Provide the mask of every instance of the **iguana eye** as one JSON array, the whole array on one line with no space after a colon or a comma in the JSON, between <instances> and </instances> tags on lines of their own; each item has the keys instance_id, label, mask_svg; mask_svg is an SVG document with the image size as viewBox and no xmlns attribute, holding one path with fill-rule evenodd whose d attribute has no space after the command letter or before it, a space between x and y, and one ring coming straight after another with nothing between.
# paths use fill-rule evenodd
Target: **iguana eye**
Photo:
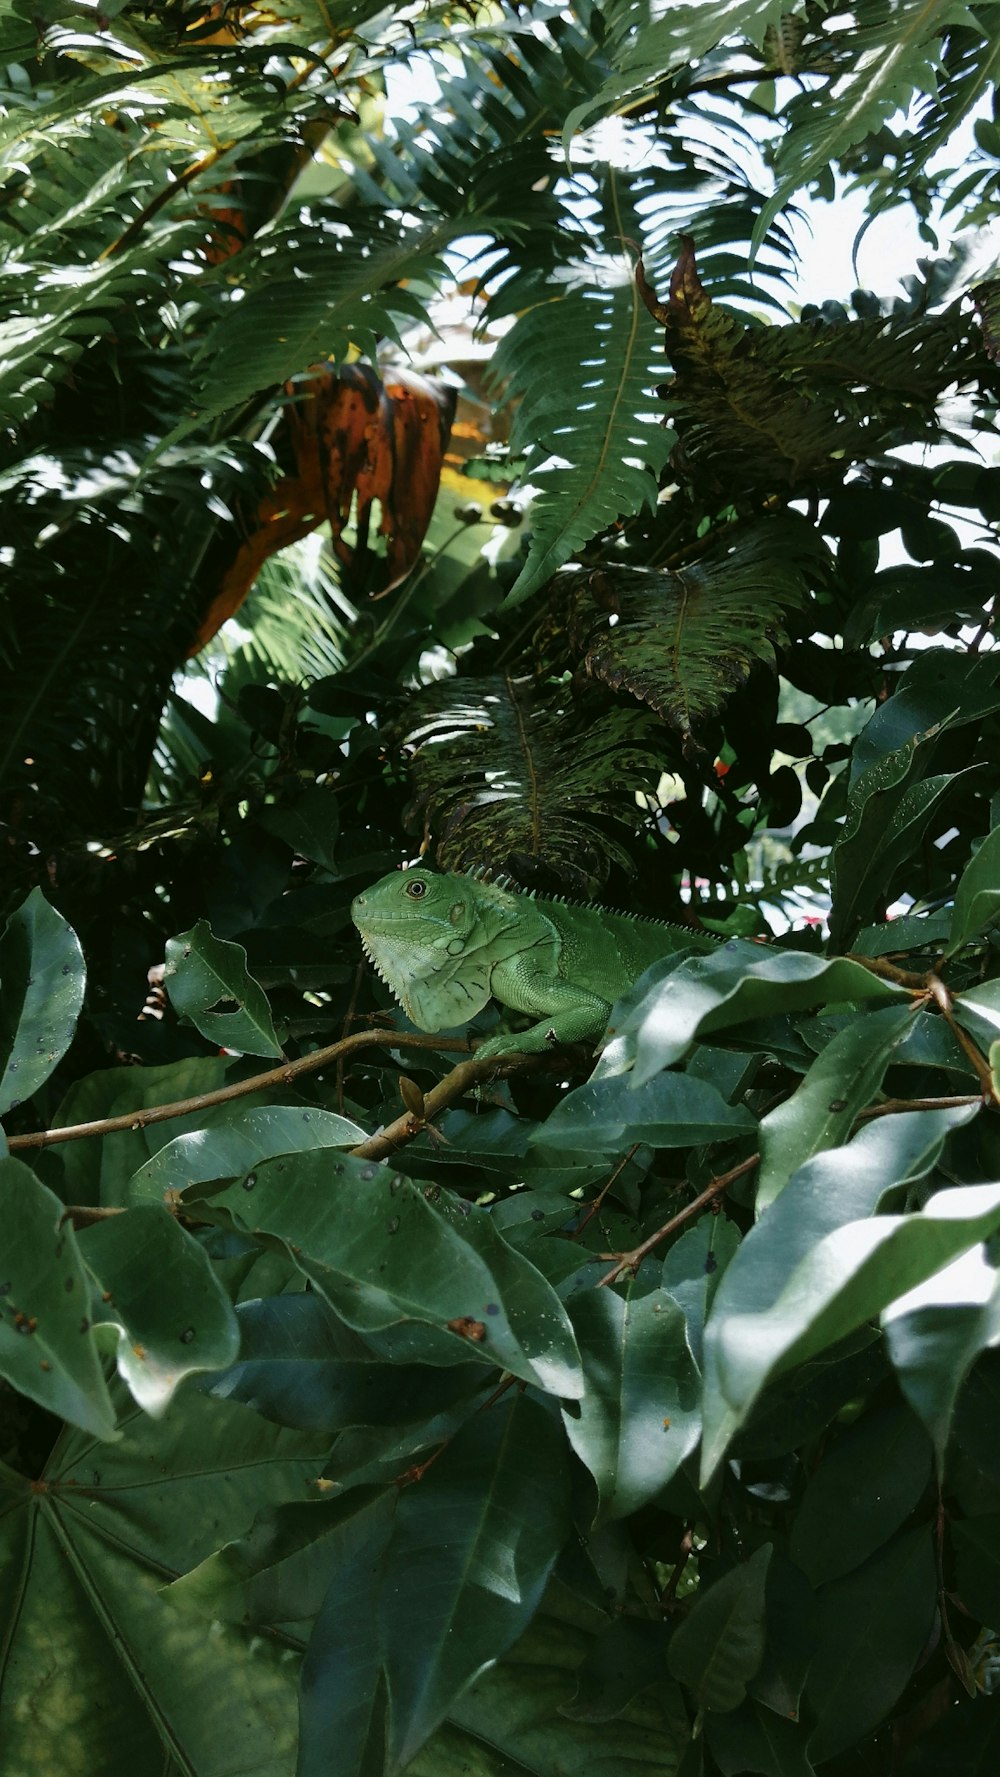
<instances>
[{"instance_id":1,"label":"iguana eye","mask_svg":"<svg viewBox=\"0 0 1000 1777\"><path fill-rule=\"evenodd\" d=\"M415 879L405 885L405 893L412 898L418 899L423 897L426 892L426 883L419 879Z\"/></svg>"}]
</instances>

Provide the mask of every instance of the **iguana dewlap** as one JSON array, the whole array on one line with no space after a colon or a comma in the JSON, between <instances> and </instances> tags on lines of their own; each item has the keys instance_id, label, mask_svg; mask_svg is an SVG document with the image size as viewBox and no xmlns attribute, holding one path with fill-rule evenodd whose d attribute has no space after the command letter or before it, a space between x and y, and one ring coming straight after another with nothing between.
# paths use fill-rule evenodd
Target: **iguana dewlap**
<instances>
[{"instance_id":1,"label":"iguana dewlap","mask_svg":"<svg viewBox=\"0 0 1000 1777\"><path fill-rule=\"evenodd\" d=\"M430 1033L456 1026L475 1016L490 999L539 1021L523 1032L490 1038L477 1052L481 1057L509 1051L540 1052L550 1045L596 1039L605 1028L613 1004L652 963L683 948L711 951L718 940L686 928L637 919L597 907L541 898L472 875L435 873L418 867L392 873L355 898L351 911L368 957L414 1024Z\"/></svg>"}]
</instances>

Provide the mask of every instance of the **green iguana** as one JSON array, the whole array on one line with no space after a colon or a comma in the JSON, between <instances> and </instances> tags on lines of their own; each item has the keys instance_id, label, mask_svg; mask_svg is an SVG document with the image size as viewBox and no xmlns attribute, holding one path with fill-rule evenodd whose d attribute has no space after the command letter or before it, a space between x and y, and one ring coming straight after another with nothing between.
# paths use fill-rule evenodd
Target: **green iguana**
<instances>
[{"instance_id":1,"label":"green iguana","mask_svg":"<svg viewBox=\"0 0 1000 1777\"><path fill-rule=\"evenodd\" d=\"M540 1021L521 1033L492 1037L476 1051L480 1058L510 1051L541 1052L551 1045L597 1038L605 1028L613 1004L653 962L686 947L709 952L720 941L704 933L528 893L480 875L442 874L414 868L389 874L354 899L351 911L367 956L416 1026L433 1033L469 1020L491 999Z\"/></svg>"}]
</instances>

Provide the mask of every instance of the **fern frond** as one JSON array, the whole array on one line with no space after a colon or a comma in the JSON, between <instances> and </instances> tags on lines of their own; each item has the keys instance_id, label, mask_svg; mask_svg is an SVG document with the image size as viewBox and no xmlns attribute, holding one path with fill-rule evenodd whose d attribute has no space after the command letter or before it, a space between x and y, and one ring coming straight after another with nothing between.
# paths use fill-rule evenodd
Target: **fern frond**
<instances>
[{"instance_id":1,"label":"fern frond","mask_svg":"<svg viewBox=\"0 0 1000 1777\"><path fill-rule=\"evenodd\" d=\"M526 452L530 482L539 489L532 507L532 535L528 559L508 599L513 605L522 602L601 529L656 502L658 472L665 463L673 441L656 412L652 391L663 373L663 361L656 336L631 277L615 288L582 291L532 309L506 336L494 360L492 375L498 382L508 378L509 395L521 397L512 439L513 450Z\"/></svg>"},{"instance_id":2,"label":"fern frond","mask_svg":"<svg viewBox=\"0 0 1000 1777\"><path fill-rule=\"evenodd\" d=\"M221 268L213 287L227 291L227 298L205 331L192 370L198 406L190 419L176 429L169 443L328 359L345 359L360 352L374 357L380 334L398 341L400 320L427 321L424 302L403 283L419 274L441 274L439 252L459 227L448 219L379 214L351 214L350 225L329 218L325 227L315 215L307 222L298 218L262 232L234 261Z\"/></svg>"},{"instance_id":3,"label":"fern frond","mask_svg":"<svg viewBox=\"0 0 1000 1777\"><path fill-rule=\"evenodd\" d=\"M581 637L584 671L647 704L687 738L700 722L717 713L757 662L774 665L774 645L783 637L785 615L800 608L824 568L822 548L811 528L792 519L776 519L743 531L724 532L711 552L671 572L604 566L597 575L575 574L572 579L583 583L571 593L571 630Z\"/></svg>"},{"instance_id":4,"label":"fern frond","mask_svg":"<svg viewBox=\"0 0 1000 1777\"><path fill-rule=\"evenodd\" d=\"M484 863L531 883L546 871L581 893L590 892L606 879L611 862L628 867L628 855L605 827L615 824L635 831L641 815L630 792L648 785L661 769L633 715L612 709L591 722L577 717L564 695L540 692L530 680L495 676L475 679L453 678L428 687L408 711L403 746L408 752L418 811L426 832L434 836L437 861L445 868L461 869Z\"/></svg>"},{"instance_id":5,"label":"fern frond","mask_svg":"<svg viewBox=\"0 0 1000 1777\"><path fill-rule=\"evenodd\" d=\"M776 190L762 209L754 234L753 247L758 247L772 220L794 194L855 145L887 123L899 109L905 111L917 93L935 96L942 73L945 34L953 27L968 24L972 15L964 0L879 0L878 6L862 9L848 27L834 27L828 35L837 58L849 58L850 66L818 91L797 95L786 108L787 131L775 158Z\"/></svg>"},{"instance_id":6,"label":"fern frond","mask_svg":"<svg viewBox=\"0 0 1000 1777\"><path fill-rule=\"evenodd\" d=\"M890 447L937 436L934 403L951 384L966 382L983 369L974 327L957 302L936 316L898 314L827 324L820 315L786 326L748 326L744 317L711 301L700 282L689 240L674 272L667 309L666 347L676 374L663 393L680 442L671 463L678 477L701 488L712 500L811 488L842 479L845 461L864 460Z\"/></svg>"}]
</instances>

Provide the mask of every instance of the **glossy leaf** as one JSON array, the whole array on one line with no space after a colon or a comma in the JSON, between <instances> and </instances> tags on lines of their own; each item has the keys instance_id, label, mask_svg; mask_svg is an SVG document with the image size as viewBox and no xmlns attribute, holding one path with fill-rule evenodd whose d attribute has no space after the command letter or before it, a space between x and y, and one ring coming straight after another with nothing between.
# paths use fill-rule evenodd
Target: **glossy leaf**
<instances>
[{"instance_id":1,"label":"glossy leaf","mask_svg":"<svg viewBox=\"0 0 1000 1777\"><path fill-rule=\"evenodd\" d=\"M614 1152L621 1143L643 1142L654 1148L685 1147L723 1139L754 1130L754 1118L744 1107L729 1105L712 1083L681 1073L668 1072L647 1080L636 1090L629 1075L593 1080L566 1095L535 1133L533 1140L577 1150L600 1148Z\"/></svg>"},{"instance_id":2,"label":"glossy leaf","mask_svg":"<svg viewBox=\"0 0 1000 1777\"><path fill-rule=\"evenodd\" d=\"M860 924L865 924L885 901L899 867L912 856L942 801L962 774L922 775L926 768L924 754L932 743L915 741L874 761L851 789L843 832L831 854L832 910L830 920L831 942L841 949Z\"/></svg>"},{"instance_id":3,"label":"glossy leaf","mask_svg":"<svg viewBox=\"0 0 1000 1777\"><path fill-rule=\"evenodd\" d=\"M571 1444L590 1471L598 1488L598 1519L626 1517L653 1499L696 1445L701 1430L698 1409L699 1376L687 1340L684 1313L665 1291L644 1292L633 1284L623 1296L610 1289L591 1289L571 1298L570 1310L582 1357L586 1389L578 1407L564 1410L564 1421Z\"/></svg>"},{"instance_id":4,"label":"glossy leaf","mask_svg":"<svg viewBox=\"0 0 1000 1777\"><path fill-rule=\"evenodd\" d=\"M85 969L80 943L70 927L37 887L9 918L0 941L0 1117L33 1095L47 1079L71 1043L84 997Z\"/></svg>"},{"instance_id":5,"label":"glossy leaf","mask_svg":"<svg viewBox=\"0 0 1000 1777\"><path fill-rule=\"evenodd\" d=\"M63 1218L64 1205L15 1157L0 1159L0 1225L4 1230L0 1285L0 1371L21 1393L99 1439L115 1438L115 1417L91 1327L91 1281L72 1227Z\"/></svg>"},{"instance_id":6,"label":"glossy leaf","mask_svg":"<svg viewBox=\"0 0 1000 1777\"><path fill-rule=\"evenodd\" d=\"M724 1777L742 1777L748 1772L762 1773L764 1777L814 1777L814 1769L806 1753L807 1733L796 1721L786 1719L750 1698L734 1712L711 1712L706 1719L706 1737L714 1759Z\"/></svg>"},{"instance_id":7,"label":"glossy leaf","mask_svg":"<svg viewBox=\"0 0 1000 1777\"><path fill-rule=\"evenodd\" d=\"M905 1404L891 1404L848 1427L834 1447L826 1449L819 1467L812 1474L794 1523L788 1552L813 1585L820 1585L853 1569L889 1540L915 1507L927 1487L931 1471L931 1449L926 1433L918 1420Z\"/></svg>"},{"instance_id":8,"label":"glossy leaf","mask_svg":"<svg viewBox=\"0 0 1000 1777\"><path fill-rule=\"evenodd\" d=\"M938 1157L948 1131L969 1116L960 1110L891 1115L868 1124L847 1146L827 1151L802 1166L778 1199L745 1238L723 1277L705 1332L703 1477L711 1475L767 1380L835 1343L920 1279L903 1271L902 1254L920 1276L929 1275L954 1255L983 1237L972 1228L991 1223L991 1187L973 1188L981 1194L941 1193L921 1218L880 1217L870 1220L886 1190L926 1174ZM964 1205L970 1218L953 1224L948 1218Z\"/></svg>"},{"instance_id":9,"label":"glossy leaf","mask_svg":"<svg viewBox=\"0 0 1000 1777\"><path fill-rule=\"evenodd\" d=\"M407 1764L469 1683L488 1665L505 1653L530 1622L570 1527L569 1470L559 1421L523 1395L476 1417L463 1428L419 1484L403 1491L387 1562L392 1578L382 1597L382 1634L390 1708L390 1762L397 1770Z\"/></svg>"},{"instance_id":10,"label":"glossy leaf","mask_svg":"<svg viewBox=\"0 0 1000 1777\"><path fill-rule=\"evenodd\" d=\"M882 1317L886 1340L901 1389L933 1440L940 1467L943 1463L959 1392L979 1353L1000 1343L1000 1283L996 1270L980 1247L965 1253L926 1282L895 1301Z\"/></svg>"},{"instance_id":11,"label":"glossy leaf","mask_svg":"<svg viewBox=\"0 0 1000 1777\"><path fill-rule=\"evenodd\" d=\"M631 1068L630 1082L636 1090L657 1073L683 1059L693 1041L712 1032L733 1028L748 1020L839 1002L890 1001L901 1003L910 999L905 990L844 957L828 961L798 952L771 952L735 940L707 957L690 958L668 970L658 965L644 977L649 986L623 1021L612 1014L613 1037L606 1046L594 1075L595 1081Z\"/></svg>"},{"instance_id":12,"label":"glossy leaf","mask_svg":"<svg viewBox=\"0 0 1000 1777\"><path fill-rule=\"evenodd\" d=\"M921 1525L909 1531L846 1578L823 1590L819 1606L819 1641L806 1682L806 1697L817 1719L809 1741L809 1755L817 1764L850 1746L876 1726L898 1699L931 1633L937 1603L934 1556L930 1528Z\"/></svg>"},{"instance_id":13,"label":"glossy leaf","mask_svg":"<svg viewBox=\"0 0 1000 1777\"><path fill-rule=\"evenodd\" d=\"M167 942L164 986L179 1017L189 1020L208 1040L239 1053L279 1058L282 1052L274 1030L270 1009L262 989L248 971L244 946L216 938L206 920L200 920L194 928Z\"/></svg>"},{"instance_id":14,"label":"glossy leaf","mask_svg":"<svg viewBox=\"0 0 1000 1777\"><path fill-rule=\"evenodd\" d=\"M174 1137L134 1173L129 1185L129 1197L132 1203L161 1203L172 1192L184 1190L192 1183L243 1174L259 1160L286 1153L318 1148L349 1147L365 1139L365 1131L348 1119L323 1110L294 1106L265 1105L251 1110L238 1110L229 1120Z\"/></svg>"},{"instance_id":15,"label":"glossy leaf","mask_svg":"<svg viewBox=\"0 0 1000 1777\"><path fill-rule=\"evenodd\" d=\"M993 924L1000 915L1000 828L995 828L977 847L958 884L946 954L952 955L966 943Z\"/></svg>"},{"instance_id":16,"label":"glossy leaf","mask_svg":"<svg viewBox=\"0 0 1000 1777\"><path fill-rule=\"evenodd\" d=\"M303 1430L333 1432L349 1426L411 1423L430 1417L484 1385L483 1366L469 1362L446 1370L419 1364L380 1362L337 1320L320 1295L310 1292L251 1300L239 1304L236 1311L240 1334L239 1360L203 1384L214 1397L242 1402L273 1422Z\"/></svg>"},{"instance_id":17,"label":"glossy leaf","mask_svg":"<svg viewBox=\"0 0 1000 1777\"><path fill-rule=\"evenodd\" d=\"M949 1532L955 1552L955 1576L957 1593L964 1607L981 1621L992 1625L1000 1614L1000 1512L951 1523Z\"/></svg>"},{"instance_id":18,"label":"glossy leaf","mask_svg":"<svg viewBox=\"0 0 1000 1777\"><path fill-rule=\"evenodd\" d=\"M180 1383L188 1376L234 1362L240 1342L236 1316L203 1248L166 1210L150 1205L95 1223L78 1234L78 1248L99 1286L100 1297L93 1309L94 1324L109 1323L118 1329L116 1361L119 1372L139 1406L155 1416L164 1411Z\"/></svg>"},{"instance_id":19,"label":"glossy leaf","mask_svg":"<svg viewBox=\"0 0 1000 1777\"><path fill-rule=\"evenodd\" d=\"M378 1613L374 1606L385 1584L384 1564L397 1502L395 1494L382 1494L344 1515L336 1553L336 1570L310 1636L302 1672L297 1777L329 1777L334 1752L338 1777L380 1777L385 1768L386 1694L382 1672Z\"/></svg>"},{"instance_id":20,"label":"glossy leaf","mask_svg":"<svg viewBox=\"0 0 1000 1777\"><path fill-rule=\"evenodd\" d=\"M439 1330L435 1362L452 1364L471 1359L499 1365L548 1390L576 1398L583 1388L570 1320L552 1288L529 1261L505 1242L485 1211L441 1192L434 1203L417 1185L385 1168L316 1150L265 1162L221 1193L194 1185L184 1201L210 1203L212 1212L242 1231L266 1233L283 1241L295 1263L347 1323L362 1332L375 1332L413 1322Z\"/></svg>"},{"instance_id":21,"label":"glossy leaf","mask_svg":"<svg viewBox=\"0 0 1000 1777\"><path fill-rule=\"evenodd\" d=\"M566 1717L559 1710L573 1695L578 1673L607 1622L577 1606L562 1587L549 1594L531 1625L506 1657L475 1681L451 1707L448 1723L433 1736L408 1769L408 1777L532 1777L556 1777L560 1772L585 1770L589 1777L617 1777L630 1766L653 1777L675 1777L691 1731L678 1686L665 1677L656 1691L632 1699L614 1719L605 1723Z\"/></svg>"},{"instance_id":22,"label":"glossy leaf","mask_svg":"<svg viewBox=\"0 0 1000 1777\"><path fill-rule=\"evenodd\" d=\"M764 1544L745 1562L699 1593L689 1615L676 1627L670 1643L668 1661L671 1674L691 1689L700 1707L710 1710L726 1711L740 1706L746 1695L746 1685L760 1667L765 1647L764 1605L766 1580L772 1545Z\"/></svg>"},{"instance_id":23,"label":"glossy leaf","mask_svg":"<svg viewBox=\"0 0 1000 1777\"><path fill-rule=\"evenodd\" d=\"M890 1007L858 1018L836 1034L819 1056L796 1091L763 1120L760 1127L760 1153L756 1212L759 1216L782 1191L797 1168L818 1153L848 1138L860 1110L874 1099L893 1054L912 1028L912 1014L908 1008Z\"/></svg>"}]
</instances>

